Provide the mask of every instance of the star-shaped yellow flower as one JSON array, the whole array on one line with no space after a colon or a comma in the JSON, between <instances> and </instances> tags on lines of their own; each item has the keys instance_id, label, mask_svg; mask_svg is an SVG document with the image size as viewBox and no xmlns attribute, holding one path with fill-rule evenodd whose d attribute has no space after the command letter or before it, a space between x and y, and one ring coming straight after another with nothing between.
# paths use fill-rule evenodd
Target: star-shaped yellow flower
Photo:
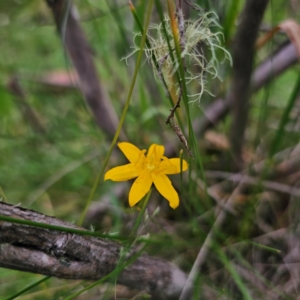
<instances>
[{"instance_id":1,"label":"star-shaped yellow flower","mask_svg":"<svg viewBox=\"0 0 300 300\"><path fill-rule=\"evenodd\" d=\"M129 205L132 207L142 199L150 189L153 182L154 184L160 194L169 201L169 205L174 209L179 205L179 198L177 193L167 175L180 173L180 158L173 158L169 159L163 155L164 153L164 146L152 144L149 149L147 155L145 155L146 150L141 150L132 144L127 142L120 142L118 146L130 163L125 165L113 168L106 172L103 180L124 181L137 177L132 186L129 193ZM186 161L182 159L182 171L186 171L188 169L188 165Z\"/></svg>"}]
</instances>

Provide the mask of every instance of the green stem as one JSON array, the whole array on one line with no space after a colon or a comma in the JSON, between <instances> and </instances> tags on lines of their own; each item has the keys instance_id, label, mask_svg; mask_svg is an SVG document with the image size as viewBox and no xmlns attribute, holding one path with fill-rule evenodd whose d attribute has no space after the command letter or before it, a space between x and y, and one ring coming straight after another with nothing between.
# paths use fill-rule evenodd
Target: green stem
<instances>
[{"instance_id":1,"label":"green stem","mask_svg":"<svg viewBox=\"0 0 300 300\"><path fill-rule=\"evenodd\" d=\"M269 154L269 158L271 158L277 151L284 134L283 134L285 126L287 123L289 119L289 115L293 107L300 89L300 75L299 75L293 91L289 99L287 106L286 106L281 119L280 124L274 139L271 145Z\"/></svg>"},{"instance_id":2,"label":"green stem","mask_svg":"<svg viewBox=\"0 0 300 300\"><path fill-rule=\"evenodd\" d=\"M59 231L62 232L67 232L76 234L81 235L92 236L96 237L112 239L121 240L125 240L129 239L124 237L118 236L113 236L102 234L95 232L87 231L83 230L64 227L53 225L25 220L10 217L4 216L0 216L0 220L8 222L21 224L26 225L53 230Z\"/></svg>"},{"instance_id":3,"label":"green stem","mask_svg":"<svg viewBox=\"0 0 300 300\"><path fill-rule=\"evenodd\" d=\"M143 34L140 47L140 51L138 55L137 62L135 68L133 77L124 107L117 130L115 134L107 155L105 159L102 167L95 181L91 192L87 201L83 212L81 215L79 222L79 226L81 226L85 218L87 211L94 196L97 188L100 182L104 175L105 169L108 163L109 159L117 141L127 113L135 84L137 76L141 63L143 52L144 47L146 39L146 34L147 30L145 30ZM153 4L153 0L149 1L148 10L147 16L145 24L145 29L147 29L149 24Z\"/></svg>"},{"instance_id":4,"label":"green stem","mask_svg":"<svg viewBox=\"0 0 300 300\"><path fill-rule=\"evenodd\" d=\"M16 298L29 290L43 282L51 278L51 276L47 276L41 279L42 280L36 281L36 282L32 284L10 297L5 299L6 300L11 300Z\"/></svg>"},{"instance_id":5,"label":"green stem","mask_svg":"<svg viewBox=\"0 0 300 300\"><path fill-rule=\"evenodd\" d=\"M176 72L178 82L182 89L182 96L185 109L187 117L188 127L188 143L191 150L194 150L195 155L204 183L206 182L204 172L202 161L199 151L196 138L193 130L190 113L188 102L186 81L185 78L185 73L183 59L181 55L181 51L179 37L174 26L170 25L172 30L175 48L175 51L179 65L179 67ZM175 14L172 10L172 4L171 0L167 1L168 10L170 18L170 23L172 20L172 14ZM208 199L208 196L206 184L205 185L205 191L206 199Z\"/></svg>"},{"instance_id":6,"label":"green stem","mask_svg":"<svg viewBox=\"0 0 300 300\"><path fill-rule=\"evenodd\" d=\"M134 237L138 229L141 222L142 218L144 214L149 200L152 192L152 187L147 194L143 203L142 209L141 210L135 223L131 233L130 236Z\"/></svg>"},{"instance_id":7,"label":"green stem","mask_svg":"<svg viewBox=\"0 0 300 300\"><path fill-rule=\"evenodd\" d=\"M77 296L88 290L101 283L113 276L118 274L119 273L124 269L135 261L143 252L145 248L146 247L142 247L142 249L133 256L125 263L121 266L120 266L115 269L110 273L105 276L99 280L95 282L87 287L75 293L64 299L64 300L68 300L72 299Z\"/></svg>"}]
</instances>

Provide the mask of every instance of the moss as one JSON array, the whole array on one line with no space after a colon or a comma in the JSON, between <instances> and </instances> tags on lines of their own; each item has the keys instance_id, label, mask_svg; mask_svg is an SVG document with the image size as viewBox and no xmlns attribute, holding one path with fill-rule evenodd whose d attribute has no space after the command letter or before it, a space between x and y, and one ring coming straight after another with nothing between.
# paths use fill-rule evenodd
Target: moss
<instances>
[{"instance_id":1,"label":"moss","mask_svg":"<svg viewBox=\"0 0 300 300\"><path fill-rule=\"evenodd\" d=\"M208 92L205 88L206 79L204 78L208 72L213 78L218 77L217 67L219 63L215 52L220 49L224 52L225 58L231 60L230 54L221 45L220 37L224 37L221 32L214 33L210 27L220 27L217 20L217 15L212 12L207 12L199 11L199 17L196 21L188 20L184 20L184 37L181 43L182 47L181 52L181 56L185 59L187 70L186 79L187 85L196 81L200 86L200 92L193 95L189 95L190 102L200 101L201 97L204 92ZM145 48L144 50L147 57L152 64L154 74L158 79L160 76L152 58L153 53L160 65L160 70L170 90L174 84L172 78L179 65L176 55L174 55L175 59L173 63L169 50L167 39L169 40L172 49L175 49L175 46L169 17L166 15L164 21L167 33L167 36L164 35L163 23L151 25L150 24L147 35L151 48ZM210 55L205 56L202 50L201 44L205 45L209 51ZM140 50L138 45L134 43L134 51L130 55ZM198 73L191 71L191 66L198 66L196 69ZM134 39L141 34L136 34ZM206 56L210 57L209 61Z\"/></svg>"}]
</instances>

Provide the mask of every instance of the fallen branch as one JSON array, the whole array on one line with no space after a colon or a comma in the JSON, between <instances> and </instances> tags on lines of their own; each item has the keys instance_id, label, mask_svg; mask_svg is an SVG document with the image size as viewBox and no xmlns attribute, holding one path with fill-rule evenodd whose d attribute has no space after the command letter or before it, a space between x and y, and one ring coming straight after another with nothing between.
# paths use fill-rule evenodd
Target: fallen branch
<instances>
[{"instance_id":1,"label":"fallen branch","mask_svg":"<svg viewBox=\"0 0 300 300\"><path fill-rule=\"evenodd\" d=\"M120 260L122 245L107 239L88 236L54 230L5 221L2 217L12 217L18 219L75 229L85 230L67 222L27 209L0 202L0 267L41 274L68 279L98 280L115 270ZM137 259L118 274L117 282L130 288L147 291L153 295L163 296L167 298L177 297L182 289L186 279L186 275L174 265L160 259L151 257L142 253ZM125 259L129 260L137 253L132 250L127 255Z\"/></svg>"}]
</instances>

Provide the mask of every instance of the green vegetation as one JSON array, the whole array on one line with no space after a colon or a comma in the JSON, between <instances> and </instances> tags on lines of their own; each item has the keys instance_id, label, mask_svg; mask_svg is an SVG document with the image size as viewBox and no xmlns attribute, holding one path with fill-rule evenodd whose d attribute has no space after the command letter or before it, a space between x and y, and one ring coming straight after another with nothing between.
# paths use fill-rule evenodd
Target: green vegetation
<instances>
[{"instance_id":1,"label":"green vegetation","mask_svg":"<svg viewBox=\"0 0 300 300\"><path fill-rule=\"evenodd\" d=\"M113 110L121 121L116 124L116 134L113 138L98 126L82 92L77 85L71 60L58 35L51 10L44 1L23 0L8 5L6 1L0 2L0 197L2 201L28 208L86 227L91 235L98 235L124 244L124 255L139 238L145 243L132 261L143 251L174 263L188 275L205 244L206 251L196 273L193 299L296 299L298 282L293 290L286 287L297 279L297 274L284 268L286 258L291 252L288 236L294 239L299 220L299 173L297 168L287 175L279 166L299 156L299 65L294 65L251 96L245 139L242 151L243 166L236 165L228 140L233 116L229 113L210 129L198 131L206 109L218 98L226 99L232 84L232 67L227 54L232 52L237 21L246 1L190 1L213 13L205 14L205 22L215 24L217 15L221 27L211 27L211 34L218 39L217 48L210 53L205 45L188 45L189 49L196 57L197 65L188 62L188 72L181 56L180 40L174 40L171 23L159 26L158 42L142 33L147 20L155 30L168 14L170 1L153 0L153 9L148 11L148 1L132 1L135 9L131 11L127 0L103 1L90 0L73 2L80 16L80 23L91 48L101 85ZM131 183L104 181L103 176L108 169L128 163L116 145L118 141L129 142L141 149L148 149L151 144L164 145L170 155L189 161L189 169L184 173L170 177L180 197L179 207L174 211L154 188L145 208L143 201L134 208L129 208L128 197ZM72 281L0 268L0 300L20 295L20 299L112 299L115 277L126 266L121 254L120 263L114 272L97 282ZM261 34L289 18L299 17L300 7L287 1L271 1L265 13ZM267 44L256 51L254 69L287 39L285 32L279 32ZM149 47L156 46L164 42L163 57L169 53L167 71L169 78L160 79L158 51L149 51ZM191 26L199 17L199 11L185 4L189 18L186 22ZM107 208L91 219L90 206L104 202ZM165 123L180 94L182 98L170 125ZM190 103L189 95L201 96L201 101ZM210 60L218 61L210 75ZM200 74L206 77L193 81L193 74ZM178 135L170 126L181 128ZM148 49L147 56L137 49ZM218 35L219 30L226 39Z\"/></svg>"}]
</instances>

